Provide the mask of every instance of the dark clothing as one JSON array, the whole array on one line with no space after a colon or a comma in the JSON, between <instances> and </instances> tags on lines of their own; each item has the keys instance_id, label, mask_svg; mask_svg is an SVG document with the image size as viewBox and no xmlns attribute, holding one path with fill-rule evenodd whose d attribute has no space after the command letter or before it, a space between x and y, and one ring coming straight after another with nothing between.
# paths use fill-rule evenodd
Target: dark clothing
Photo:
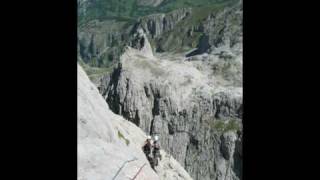
<instances>
[{"instance_id":1,"label":"dark clothing","mask_svg":"<svg viewBox=\"0 0 320 180\"><path fill-rule=\"evenodd\" d=\"M155 165L154 158L150 157L152 156L147 156L147 158L149 162L152 169L154 169Z\"/></svg>"},{"instance_id":2,"label":"dark clothing","mask_svg":"<svg viewBox=\"0 0 320 180\"><path fill-rule=\"evenodd\" d=\"M161 158L160 151L160 146L158 142L156 140L152 145L150 141L146 141L143 147L142 146L143 151L145 154L152 168L154 169L154 167L158 165L158 158L162 159Z\"/></svg>"},{"instance_id":3,"label":"dark clothing","mask_svg":"<svg viewBox=\"0 0 320 180\"><path fill-rule=\"evenodd\" d=\"M161 161L160 148L160 146L158 142L154 142L153 147L153 151L152 152L154 160L154 165L157 166L158 164L158 159L159 157Z\"/></svg>"},{"instance_id":4,"label":"dark clothing","mask_svg":"<svg viewBox=\"0 0 320 180\"><path fill-rule=\"evenodd\" d=\"M151 152L151 144L152 143L148 142L143 146L143 150L146 155L149 156Z\"/></svg>"},{"instance_id":5,"label":"dark clothing","mask_svg":"<svg viewBox=\"0 0 320 180\"><path fill-rule=\"evenodd\" d=\"M158 142L155 142L153 146L154 150L153 148L153 153L154 157L155 157L160 154L160 146Z\"/></svg>"},{"instance_id":6,"label":"dark clothing","mask_svg":"<svg viewBox=\"0 0 320 180\"><path fill-rule=\"evenodd\" d=\"M154 163L154 159L151 155L152 146L150 142L151 141L147 141L143 147L143 150L149 162L151 167L152 167L153 170L155 165Z\"/></svg>"}]
</instances>

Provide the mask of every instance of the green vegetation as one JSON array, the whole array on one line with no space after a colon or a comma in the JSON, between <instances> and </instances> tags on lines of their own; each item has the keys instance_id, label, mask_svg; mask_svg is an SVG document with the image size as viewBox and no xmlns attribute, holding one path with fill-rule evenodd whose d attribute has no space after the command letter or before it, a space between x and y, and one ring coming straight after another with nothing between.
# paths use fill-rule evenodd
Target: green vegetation
<instances>
[{"instance_id":1,"label":"green vegetation","mask_svg":"<svg viewBox=\"0 0 320 180\"><path fill-rule=\"evenodd\" d=\"M102 20L111 19L115 19L120 17L123 18L129 18L130 20L130 14L133 10L134 4L135 4L135 0L97 0L91 3L90 3L85 15L79 15L78 23L81 24L89 21L95 19Z\"/></svg>"},{"instance_id":2,"label":"green vegetation","mask_svg":"<svg viewBox=\"0 0 320 180\"><path fill-rule=\"evenodd\" d=\"M186 31L188 27L183 28L181 27L177 27L177 28L172 31L171 31L164 33L158 42L160 45L161 49L165 51L178 52L183 52L188 51L192 49L197 47L199 40L203 33L199 32L193 32L192 36L188 36L186 35L187 33Z\"/></svg>"},{"instance_id":3,"label":"green vegetation","mask_svg":"<svg viewBox=\"0 0 320 180\"><path fill-rule=\"evenodd\" d=\"M220 132L235 131L240 130L241 128L239 121L239 120L234 119L231 119L227 120L215 120L210 124L213 129L215 129Z\"/></svg>"},{"instance_id":4,"label":"green vegetation","mask_svg":"<svg viewBox=\"0 0 320 180\"><path fill-rule=\"evenodd\" d=\"M124 137L124 136L118 129L118 137L121 139L125 140L126 145L128 146L130 143L130 141Z\"/></svg>"},{"instance_id":5,"label":"green vegetation","mask_svg":"<svg viewBox=\"0 0 320 180\"><path fill-rule=\"evenodd\" d=\"M83 68L87 74L91 81L94 81L106 74L107 74L111 73L113 69L116 66L114 65L110 66L105 68L93 67L89 65L84 63L83 61L79 60L78 61L79 63Z\"/></svg>"},{"instance_id":6,"label":"green vegetation","mask_svg":"<svg viewBox=\"0 0 320 180\"><path fill-rule=\"evenodd\" d=\"M86 9L87 9L86 14L80 14L78 19L78 23L82 24L94 19L103 20L109 19L126 20L126 21L135 19L135 18L151 14L158 13L166 13L176 9L188 7L205 7L210 6L214 4L226 4L234 2L236 0L196 0L198 1L192 0L166 0L161 3L158 7L140 6L137 4L137 0L96 0L91 2ZM82 6L78 7L82 9Z\"/></svg>"},{"instance_id":7,"label":"green vegetation","mask_svg":"<svg viewBox=\"0 0 320 180\"><path fill-rule=\"evenodd\" d=\"M167 12L171 11L175 9L189 7L202 7L209 6L213 4L220 4L232 1L234 0L196 0L198 1L192 0L165 0L159 7L159 11L163 12Z\"/></svg>"},{"instance_id":8,"label":"green vegetation","mask_svg":"<svg viewBox=\"0 0 320 180\"><path fill-rule=\"evenodd\" d=\"M215 13L221 10L225 7L235 2L234 0L222 1L210 1L206 0L200 1L191 1L188 6L184 6L182 2L190 2L187 0L185 1L171 1L178 3L175 7L192 7L192 15L179 22L174 29L163 34L159 41L157 42L163 51L183 52L188 51L192 49L197 47L199 41L203 34L202 32L193 31L191 35L187 35L189 30L199 26L201 22L202 22L208 17L210 13Z\"/></svg>"}]
</instances>

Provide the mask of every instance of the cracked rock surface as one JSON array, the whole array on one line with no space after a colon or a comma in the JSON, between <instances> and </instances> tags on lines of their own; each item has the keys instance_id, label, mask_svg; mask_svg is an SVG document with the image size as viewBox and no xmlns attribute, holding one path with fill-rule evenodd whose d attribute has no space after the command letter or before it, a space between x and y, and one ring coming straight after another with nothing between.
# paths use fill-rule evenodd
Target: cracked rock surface
<instances>
[{"instance_id":1,"label":"cracked rock surface","mask_svg":"<svg viewBox=\"0 0 320 180\"><path fill-rule=\"evenodd\" d=\"M142 144L146 138L146 134L139 128L132 123L126 120L110 111L106 102L105 102L95 86L89 79L81 67L78 65L78 180L85 180L127 179L134 177L142 166L144 166L136 178L138 180L148 180L152 179L157 180L191 180L190 176L178 162L174 158L167 155L165 151L161 151L164 158L157 169L157 173L151 168L144 154L141 149Z\"/></svg>"},{"instance_id":2,"label":"cracked rock surface","mask_svg":"<svg viewBox=\"0 0 320 180\"><path fill-rule=\"evenodd\" d=\"M242 159L238 149L242 146L242 138L236 134L242 131L242 57L235 55L225 58L219 55L211 54L194 55L191 59L179 54L153 54L151 48L146 48L142 51L138 49L127 47L118 66L110 76L102 78L99 88L111 110L140 127L145 133L153 135L158 134L163 148L179 162L186 169L193 179L206 180L212 179L223 180L228 179L236 180L241 178Z\"/></svg>"}]
</instances>

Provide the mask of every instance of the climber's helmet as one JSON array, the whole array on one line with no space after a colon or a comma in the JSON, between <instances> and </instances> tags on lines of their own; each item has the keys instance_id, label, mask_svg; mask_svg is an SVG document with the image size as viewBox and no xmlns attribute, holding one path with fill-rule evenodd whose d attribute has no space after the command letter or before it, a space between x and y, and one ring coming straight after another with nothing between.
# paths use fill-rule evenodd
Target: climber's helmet
<instances>
[{"instance_id":1,"label":"climber's helmet","mask_svg":"<svg viewBox=\"0 0 320 180\"><path fill-rule=\"evenodd\" d=\"M155 137L154 135L154 140L157 141L158 141L159 137L156 135Z\"/></svg>"},{"instance_id":2,"label":"climber's helmet","mask_svg":"<svg viewBox=\"0 0 320 180\"><path fill-rule=\"evenodd\" d=\"M147 136L147 140L151 140L151 136Z\"/></svg>"}]
</instances>

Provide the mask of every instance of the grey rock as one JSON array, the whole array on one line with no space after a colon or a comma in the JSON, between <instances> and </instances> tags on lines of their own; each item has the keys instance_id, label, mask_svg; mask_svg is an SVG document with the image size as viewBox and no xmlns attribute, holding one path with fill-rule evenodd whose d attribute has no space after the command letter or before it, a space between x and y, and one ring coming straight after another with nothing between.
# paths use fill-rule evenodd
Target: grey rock
<instances>
[{"instance_id":1,"label":"grey rock","mask_svg":"<svg viewBox=\"0 0 320 180\"><path fill-rule=\"evenodd\" d=\"M221 137L221 151L223 156L226 160L230 160L230 156L231 158L234 153L235 147L236 136L235 133L231 132L226 132L228 133L224 133Z\"/></svg>"},{"instance_id":2,"label":"grey rock","mask_svg":"<svg viewBox=\"0 0 320 180\"><path fill-rule=\"evenodd\" d=\"M187 17L191 15L193 9L189 8L181 8L183 9L178 9L166 14L162 13L149 15L139 19L139 26L141 26L151 38L155 38L161 36L162 34L171 30L182 20Z\"/></svg>"},{"instance_id":3,"label":"grey rock","mask_svg":"<svg viewBox=\"0 0 320 180\"><path fill-rule=\"evenodd\" d=\"M101 78L97 87L112 111L138 126L147 134L159 134L162 147L186 169L193 179L200 180L242 180L242 137L235 134L236 130L242 132L242 1L239 3L234 6L211 13L198 24L189 24L193 12L191 8L177 10L164 14L155 14L140 18L137 22L131 24L115 21L93 21L78 33L79 49L79 59L94 66L110 66L110 61L115 68L112 73ZM192 47L182 39L170 39L174 31L179 31L182 37L192 38L198 33L202 34L197 42L195 50L188 54L189 58L185 59L182 54L175 56L168 52L180 46ZM152 55L152 51L167 51L158 58L159 54ZM237 126L230 126L231 122L235 122ZM167 45L175 43L174 48Z\"/></svg>"},{"instance_id":4,"label":"grey rock","mask_svg":"<svg viewBox=\"0 0 320 180\"><path fill-rule=\"evenodd\" d=\"M226 48L238 55L242 53L242 26L243 16L242 7L242 3L238 3L233 6L227 7L222 10L212 13L203 21L201 23L198 27L198 31L204 32L198 43L197 50L190 54L189 56L197 54L201 54L205 52L212 53L216 51L221 51L220 48Z\"/></svg>"},{"instance_id":5,"label":"grey rock","mask_svg":"<svg viewBox=\"0 0 320 180\"><path fill-rule=\"evenodd\" d=\"M151 168L141 148L146 138L146 134L139 128L135 125L110 111L107 104L99 93L97 89L87 76L82 68L78 65L78 153L78 180L94 180L117 179L131 179L137 174L136 180L193 180L190 176L176 160L164 151L160 151L163 157L157 168L157 173ZM142 168L139 174L138 173L140 168Z\"/></svg>"},{"instance_id":6,"label":"grey rock","mask_svg":"<svg viewBox=\"0 0 320 180\"><path fill-rule=\"evenodd\" d=\"M85 63L91 66L96 67L109 67L115 64L119 61L120 54L122 54L126 45L130 38L130 30L133 26L125 22L112 20L108 20L102 21L94 20L87 23L84 27L79 27L78 38L79 49L78 53Z\"/></svg>"},{"instance_id":7,"label":"grey rock","mask_svg":"<svg viewBox=\"0 0 320 180\"><path fill-rule=\"evenodd\" d=\"M241 88L237 87L228 87L212 85L208 85L214 79L210 74L211 69L203 69L199 71L196 65L208 63L205 61L198 60L191 63L179 60L175 61L163 59L150 58L137 49L129 48L123 56L119 65L110 76L109 80L102 85L106 88L102 92L111 110L117 114L134 123L147 133L160 135L160 140L162 147L174 157L189 173L195 180L224 179L236 180L241 179L240 175L242 162L241 149L241 142L236 135L236 131L241 131L242 115L242 97ZM216 123L227 124L234 121L241 125L229 128L227 132L218 129Z\"/></svg>"}]
</instances>

